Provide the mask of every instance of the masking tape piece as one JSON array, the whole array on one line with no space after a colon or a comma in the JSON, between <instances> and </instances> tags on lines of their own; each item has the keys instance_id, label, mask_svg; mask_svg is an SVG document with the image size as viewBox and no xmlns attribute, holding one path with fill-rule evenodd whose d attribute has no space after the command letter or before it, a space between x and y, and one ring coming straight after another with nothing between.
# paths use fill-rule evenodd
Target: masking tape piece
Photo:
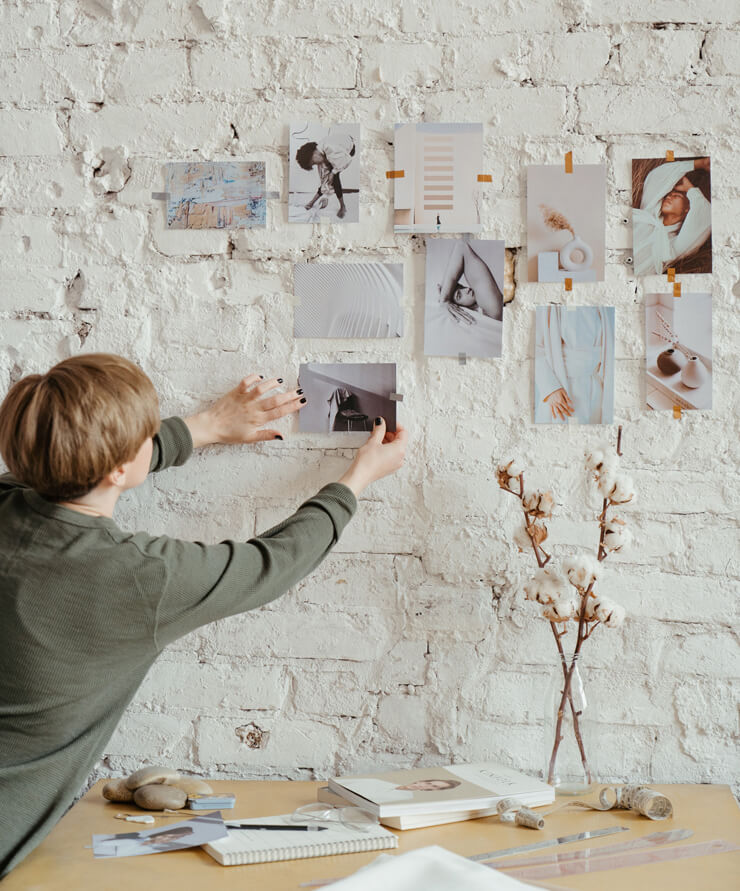
<instances>
[{"instance_id":1,"label":"masking tape piece","mask_svg":"<svg viewBox=\"0 0 740 891\"><path fill-rule=\"evenodd\" d=\"M565 290L568 291L572 291L573 279L567 276L564 280L565 286Z\"/></svg>"},{"instance_id":2,"label":"masking tape piece","mask_svg":"<svg viewBox=\"0 0 740 891\"><path fill-rule=\"evenodd\" d=\"M673 415L674 419L676 419L680 420L682 416L682 411L681 406L677 405L673 405Z\"/></svg>"},{"instance_id":3,"label":"masking tape piece","mask_svg":"<svg viewBox=\"0 0 740 891\"><path fill-rule=\"evenodd\" d=\"M467 361L467 356L465 352L460 352L458 355L458 360L460 365L465 365Z\"/></svg>"},{"instance_id":4,"label":"masking tape piece","mask_svg":"<svg viewBox=\"0 0 740 891\"><path fill-rule=\"evenodd\" d=\"M674 282L673 289L673 298L677 298L681 297L681 282Z\"/></svg>"},{"instance_id":5,"label":"masking tape piece","mask_svg":"<svg viewBox=\"0 0 740 891\"><path fill-rule=\"evenodd\" d=\"M569 174L573 174L573 159L572 155L573 155L572 151L568 151L565 155L565 172Z\"/></svg>"},{"instance_id":6,"label":"masking tape piece","mask_svg":"<svg viewBox=\"0 0 740 891\"><path fill-rule=\"evenodd\" d=\"M404 178L405 174L404 170L387 170L386 173L386 178L391 179L400 178Z\"/></svg>"},{"instance_id":7,"label":"masking tape piece","mask_svg":"<svg viewBox=\"0 0 740 891\"><path fill-rule=\"evenodd\" d=\"M492 182L492 175L488 174L478 174L477 177L477 181L480 182L488 182L488 183Z\"/></svg>"},{"instance_id":8,"label":"masking tape piece","mask_svg":"<svg viewBox=\"0 0 740 891\"><path fill-rule=\"evenodd\" d=\"M674 151L670 150L666 150L666 161L669 162L673 162L674 160Z\"/></svg>"},{"instance_id":9,"label":"masking tape piece","mask_svg":"<svg viewBox=\"0 0 740 891\"><path fill-rule=\"evenodd\" d=\"M154 200L161 201L167 201L169 198L169 193L165 192L152 192L150 197Z\"/></svg>"},{"instance_id":10,"label":"masking tape piece","mask_svg":"<svg viewBox=\"0 0 740 891\"><path fill-rule=\"evenodd\" d=\"M671 282L675 281L675 267L670 267L666 270L667 278L667 282Z\"/></svg>"},{"instance_id":11,"label":"masking tape piece","mask_svg":"<svg viewBox=\"0 0 740 891\"><path fill-rule=\"evenodd\" d=\"M395 393L395 392L389 394L389 398L391 401L398 402L402 402L404 398L403 394Z\"/></svg>"}]
</instances>

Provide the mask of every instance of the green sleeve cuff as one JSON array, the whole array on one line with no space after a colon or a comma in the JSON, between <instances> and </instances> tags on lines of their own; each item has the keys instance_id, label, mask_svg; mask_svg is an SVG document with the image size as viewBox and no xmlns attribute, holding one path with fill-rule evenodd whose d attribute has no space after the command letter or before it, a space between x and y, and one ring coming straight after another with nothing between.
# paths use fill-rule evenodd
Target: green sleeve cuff
<instances>
[{"instance_id":1,"label":"green sleeve cuff","mask_svg":"<svg viewBox=\"0 0 740 891\"><path fill-rule=\"evenodd\" d=\"M185 463L191 455L193 450L193 443L189 428L183 419L178 417L173 417L162 420L160 429L153 439L153 451L150 466L150 472L157 472L172 466L179 466Z\"/></svg>"}]
</instances>

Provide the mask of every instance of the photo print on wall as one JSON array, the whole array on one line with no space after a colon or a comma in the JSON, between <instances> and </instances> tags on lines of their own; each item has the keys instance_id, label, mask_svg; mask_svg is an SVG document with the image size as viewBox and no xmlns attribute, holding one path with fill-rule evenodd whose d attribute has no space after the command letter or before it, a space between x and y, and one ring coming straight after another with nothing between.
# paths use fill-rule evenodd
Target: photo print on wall
<instances>
[{"instance_id":1,"label":"photo print on wall","mask_svg":"<svg viewBox=\"0 0 740 891\"><path fill-rule=\"evenodd\" d=\"M614 351L615 315L614 307L568 307L560 305L536 307L534 407L534 423L557 424L561 423L604 424L613 422L615 355Z\"/></svg>"},{"instance_id":2,"label":"photo print on wall","mask_svg":"<svg viewBox=\"0 0 740 891\"><path fill-rule=\"evenodd\" d=\"M388 432L396 432L396 402L389 397L396 392L396 363L334 363L330 364L308 363L299 365L299 385L304 391L308 403L299 412L299 431L318 433L343 432L368 432L372 430L374 419L379 416L384 418Z\"/></svg>"},{"instance_id":3,"label":"photo print on wall","mask_svg":"<svg viewBox=\"0 0 740 891\"><path fill-rule=\"evenodd\" d=\"M166 164L167 210L167 228L172 229L233 229L248 228L266 225L265 162L176 162Z\"/></svg>"},{"instance_id":4,"label":"photo print on wall","mask_svg":"<svg viewBox=\"0 0 740 891\"><path fill-rule=\"evenodd\" d=\"M479 123L409 123L395 125L394 138L394 162L396 174L394 181L394 231L399 232L416 232L473 233L481 231L478 176L482 171L483 149L483 126Z\"/></svg>"},{"instance_id":5,"label":"photo print on wall","mask_svg":"<svg viewBox=\"0 0 740 891\"><path fill-rule=\"evenodd\" d=\"M502 353L504 263L505 250L503 241L474 239L434 238L426 242L425 327L424 351L426 355L449 356L500 357Z\"/></svg>"},{"instance_id":6,"label":"photo print on wall","mask_svg":"<svg viewBox=\"0 0 740 891\"><path fill-rule=\"evenodd\" d=\"M685 409L712 409L712 306L710 293L689 293L675 299L672 294L646 294L645 299L646 364L646 407L655 410L671 410L675 405Z\"/></svg>"},{"instance_id":7,"label":"photo print on wall","mask_svg":"<svg viewBox=\"0 0 740 891\"><path fill-rule=\"evenodd\" d=\"M400 337L403 333L403 313L401 303L403 288L403 264L367 263L302 263L294 265L294 292L299 301L295 308L294 321L294 336L300 338L375 338Z\"/></svg>"},{"instance_id":8,"label":"photo print on wall","mask_svg":"<svg viewBox=\"0 0 740 891\"><path fill-rule=\"evenodd\" d=\"M665 159L632 159L633 250L634 268L636 276L662 274L669 268L675 268L676 273L711 273L712 269L710 157L702 156L669 161Z\"/></svg>"},{"instance_id":9,"label":"photo print on wall","mask_svg":"<svg viewBox=\"0 0 740 891\"><path fill-rule=\"evenodd\" d=\"M574 165L571 173L566 173L564 165L529 165L527 169L527 231L528 281L533 282L563 282L568 277L574 282L604 281L605 268L606 165Z\"/></svg>"},{"instance_id":10,"label":"photo print on wall","mask_svg":"<svg viewBox=\"0 0 740 891\"><path fill-rule=\"evenodd\" d=\"M326 125L307 122L293 122L290 127L289 164L289 222L318 223L355 223L359 221L360 156L360 125L355 123Z\"/></svg>"}]
</instances>

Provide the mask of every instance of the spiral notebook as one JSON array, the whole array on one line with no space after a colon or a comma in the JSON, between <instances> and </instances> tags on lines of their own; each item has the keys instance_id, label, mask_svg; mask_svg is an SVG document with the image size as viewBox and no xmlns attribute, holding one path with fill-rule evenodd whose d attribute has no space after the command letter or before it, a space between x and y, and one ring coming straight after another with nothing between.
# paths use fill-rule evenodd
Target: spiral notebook
<instances>
[{"instance_id":1,"label":"spiral notebook","mask_svg":"<svg viewBox=\"0 0 740 891\"><path fill-rule=\"evenodd\" d=\"M203 849L221 864L226 866L250 864L388 849L398 847L398 838L392 833L378 825L372 825L366 830L360 830L335 822L317 824L328 828L318 831L290 831L289 827L297 826L290 814L250 819L228 820L248 827L249 823L286 825L286 831L229 829L228 837L204 844Z\"/></svg>"}]
</instances>

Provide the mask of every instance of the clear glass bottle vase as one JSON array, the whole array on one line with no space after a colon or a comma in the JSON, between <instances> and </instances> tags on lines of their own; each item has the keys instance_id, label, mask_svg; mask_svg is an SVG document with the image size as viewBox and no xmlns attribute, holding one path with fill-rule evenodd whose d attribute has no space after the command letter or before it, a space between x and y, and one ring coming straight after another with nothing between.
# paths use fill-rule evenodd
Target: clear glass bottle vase
<instances>
[{"instance_id":1,"label":"clear glass bottle vase","mask_svg":"<svg viewBox=\"0 0 740 891\"><path fill-rule=\"evenodd\" d=\"M554 671L546 692L544 721L545 737L545 761L544 778L558 793L580 795L589 789L597 780L591 759L594 754L596 718L594 706L586 691L577 655L572 656L562 655Z\"/></svg>"}]
</instances>

